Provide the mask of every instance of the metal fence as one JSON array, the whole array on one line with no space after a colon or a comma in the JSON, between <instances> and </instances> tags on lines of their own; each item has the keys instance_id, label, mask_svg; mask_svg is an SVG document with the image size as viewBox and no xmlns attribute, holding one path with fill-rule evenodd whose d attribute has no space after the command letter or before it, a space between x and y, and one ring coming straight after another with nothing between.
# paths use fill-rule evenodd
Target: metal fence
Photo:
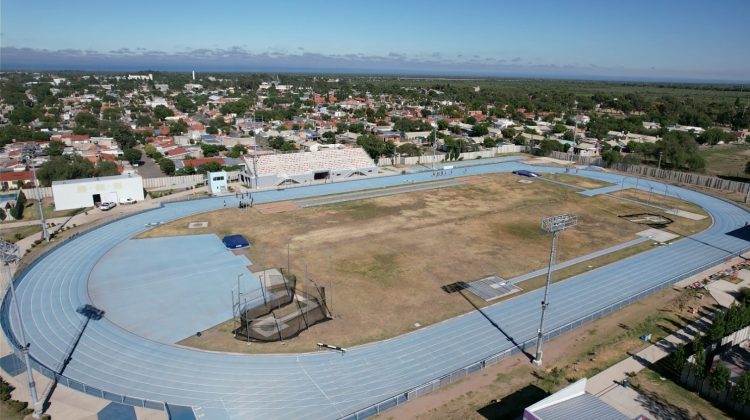
<instances>
[{"instance_id":1,"label":"metal fence","mask_svg":"<svg viewBox=\"0 0 750 420\"><path fill-rule=\"evenodd\" d=\"M379 159L377 165L381 166L430 164L434 162L441 162L446 161L447 154L440 154L432 155L428 154L426 155L410 157L399 157L391 158L383 157ZM498 154L518 153L526 151L526 147L517 145L503 145L496 147L490 148L486 150L473 152L467 152L461 153L459 157L465 160L470 160L480 158L487 158L494 157Z\"/></svg>"},{"instance_id":2,"label":"metal fence","mask_svg":"<svg viewBox=\"0 0 750 420\"><path fill-rule=\"evenodd\" d=\"M467 365L415 387L406 390L372 405L343 417L347 420L356 420L365 419L452 383L473 373L533 346L536 338L532 337L516 346ZM593 313L553 329L544 335L545 339L550 339L591 322L673 284L675 282L706 270L711 267L750 251L749 247L734 254L720 258L683 273L603 308ZM32 365L36 370L59 383L92 396L127 405L163 410L168 413L165 402L156 401L119 394L93 387L59 374L55 371L30 356ZM10 294L6 292L0 305L0 326L17 356L22 359L21 347L12 332L10 324ZM13 281L17 285L33 267L44 257L59 247L80 235L114 222L131 215L122 216L88 228L50 247L14 276Z\"/></svg>"},{"instance_id":3,"label":"metal fence","mask_svg":"<svg viewBox=\"0 0 750 420\"><path fill-rule=\"evenodd\" d=\"M404 391L370 406L340 418L346 420L360 420L369 418L413 399L430 393L435 390L450 384L468 375L534 346L536 341L536 337L532 337L509 349L472 363L413 388ZM678 281L706 270L716 265L741 255L746 252L750 251L749 247L735 254L720 258L683 273L626 298L600 309L590 314L558 327L544 334L544 339L548 340L594 321L608 314L646 297L671 285Z\"/></svg>"},{"instance_id":4,"label":"metal fence","mask_svg":"<svg viewBox=\"0 0 750 420\"><path fill-rule=\"evenodd\" d=\"M630 165L623 163L616 163L608 166L604 160L598 157L589 157L553 151L551 157L557 159L564 160L581 164L594 166L607 167L618 171L665 180L673 182L713 189L739 193L746 193L750 192L750 183L719 178L714 176L661 169L649 166L639 165Z\"/></svg>"}]
</instances>

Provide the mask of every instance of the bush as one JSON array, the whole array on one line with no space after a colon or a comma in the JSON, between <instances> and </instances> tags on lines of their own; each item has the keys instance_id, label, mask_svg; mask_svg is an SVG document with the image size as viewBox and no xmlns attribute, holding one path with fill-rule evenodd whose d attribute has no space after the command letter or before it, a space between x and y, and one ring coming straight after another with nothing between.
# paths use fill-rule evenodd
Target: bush
<instances>
[{"instance_id":1,"label":"bush","mask_svg":"<svg viewBox=\"0 0 750 420\"><path fill-rule=\"evenodd\" d=\"M748 287L742 287L739 289L739 293L738 300L743 303L750 303L750 288Z\"/></svg>"}]
</instances>

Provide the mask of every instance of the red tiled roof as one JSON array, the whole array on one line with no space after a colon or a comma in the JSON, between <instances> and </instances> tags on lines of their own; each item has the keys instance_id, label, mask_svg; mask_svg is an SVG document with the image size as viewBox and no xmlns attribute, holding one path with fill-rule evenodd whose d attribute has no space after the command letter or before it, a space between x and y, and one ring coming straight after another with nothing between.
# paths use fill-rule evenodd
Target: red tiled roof
<instances>
[{"instance_id":1,"label":"red tiled roof","mask_svg":"<svg viewBox=\"0 0 750 420\"><path fill-rule=\"evenodd\" d=\"M0 172L0 181L6 181L4 182L13 181L32 181L32 171L22 171L20 172Z\"/></svg>"},{"instance_id":2,"label":"red tiled roof","mask_svg":"<svg viewBox=\"0 0 750 420\"><path fill-rule=\"evenodd\" d=\"M187 159L183 160L184 166L191 166L195 168L199 167L200 165L207 164L213 162L220 163L218 164L224 165L225 161L223 158L211 157L207 157L209 158Z\"/></svg>"},{"instance_id":3,"label":"red tiled roof","mask_svg":"<svg viewBox=\"0 0 750 420\"><path fill-rule=\"evenodd\" d=\"M164 152L168 156L172 156L190 153L185 149L180 147Z\"/></svg>"}]
</instances>

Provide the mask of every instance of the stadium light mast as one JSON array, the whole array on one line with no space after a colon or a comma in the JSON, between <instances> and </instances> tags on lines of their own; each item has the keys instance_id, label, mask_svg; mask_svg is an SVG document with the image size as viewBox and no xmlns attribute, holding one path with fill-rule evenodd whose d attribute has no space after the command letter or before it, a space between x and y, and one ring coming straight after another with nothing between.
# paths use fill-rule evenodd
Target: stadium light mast
<instances>
[{"instance_id":1,"label":"stadium light mast","mask_svg":"<svg viewBox=\"0 0 750 420\"><path fill-rule=\"evenodd\" d=\"M557 251L558 233L573 227L577 224L577 216L573 214L563 214L555 216L549 217L542 220L541 229L546 232L552 233L552 240L545 286L544 297L541 303L541 316L540 325L538 331L536 347L536 354L533 363L540 366L542 362L542 353L544 317L546 309L549 304L548 299L548 291L552 276L552 268Z\"/></svg>"},{"instance_id":2,"label":"stadium light mast","mask_svg":"<svg viewBox=\"0 0 750 420\"><path fill-rule=\"evenodd\" d=\"M37 419L41 418L42 412L42 408L39 402L32 371L29 354L30 348L30 343L26 341L25 332L23 326L20 309L15 291L15 284L13 280L10 264L17 262L19 258L19 246L0 239L0 261L7 267L6 272L12 299L18 319L21 335L21 349L23 354L26 367L28 385L33 409L33 418Z\"/></svg>"},{"instance_id":3,"label":"stadium light mast","mask_svg":"<svg viewBox=\"0 0 750 420\"><path fill-rule=\"evenodd\" d=\"M433 150L432 169L434 173L436 160L437 138L436 137L437 129L436 127L433 132Z\"/></svg>"},{"instance_id":4,"label":"stadium light mast","mask_svg":"<svg viewBox=\"0 0 750 420\"><path fill-rule=\"evenodd\" d=\"M38 187L38 183L36 175L36 169L33 155L29 155L27 158L32 170L32 177L34 190L35 200L36 198L40 216L40 222L42 229L42 239L48 242L50 241L50 236L46 224L42 202L42 198Z\"/></svg>"}]
</instances>

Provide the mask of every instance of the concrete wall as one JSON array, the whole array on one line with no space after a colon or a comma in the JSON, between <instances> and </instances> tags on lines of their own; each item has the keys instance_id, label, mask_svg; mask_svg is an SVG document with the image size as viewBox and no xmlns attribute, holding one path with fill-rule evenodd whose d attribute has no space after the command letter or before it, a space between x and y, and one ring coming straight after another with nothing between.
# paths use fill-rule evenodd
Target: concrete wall
<instances>
[{"instance_id":1,"label":"concrete wall","mask_svg":"<svg viewBox=\"0 0 750 420\"><path fill-rule=\"evenodd\" d=\"M430 154L416 157L395 157L395 163L393 158L380 158L378 161L378 166L409 165L426 165L436 162L444 162L446 155L444 154L433 155ZM461 153L459 157L465 160L471 160L479 157L483 158L494 157L498 154L517 153L525 152L525 146L509 145L505 145L476 152L471 152Z\"/></svg>"},{"instance_id":2,"label":"concrete wall","mask_svg":"<svg viewBox=\"0 0 750 420\"><path fill-rule=\"evenodd\" d=\"M94 195L99 195L102 203L110 201L120 203L129 198L141 202L144 198L142 177L136 176L118 176L114 177L94 178L83 180L65 181L53 183L52 188L56 210L63 210L94 206Z\"/></svg>"},{"instance_id":3,"label":"concrete wall","mask_svg":"<svg viewBox=\"0 0 750 420\"><path fill-rule=\"evenodd\" d=\"M199 184L203 184L207 181L205 175L201 174L197 174L193 175L186 175L169 177L147 178L143 179L144 187L148 190L154 189L175 188L182 188L191 187ZM228 182L234 182L239 179L240 171L227 172Z\"/></svg>"},{"instance_id":4,"label":"concrete wall","mask_svg":"<svg viewBox=\"0 0 750 420\"><path fill-rule=\"evenodd\" d=\"M323 182L323 180L314 180L314 173L309 173L301 174L284 177L273 175L258 177L257 182L257 186L254 185L255 181L248 173L244 173L246 185L252 188L260 187L265 188L290 184L291 185L301 185L310 184L316 181ZM330 175L326 182L334 182L348 179L354 177L358 177L374 175L378 173L377 167L373 167L355 170L338 170L330 171Z\"/></svg>"}]
</instances>

